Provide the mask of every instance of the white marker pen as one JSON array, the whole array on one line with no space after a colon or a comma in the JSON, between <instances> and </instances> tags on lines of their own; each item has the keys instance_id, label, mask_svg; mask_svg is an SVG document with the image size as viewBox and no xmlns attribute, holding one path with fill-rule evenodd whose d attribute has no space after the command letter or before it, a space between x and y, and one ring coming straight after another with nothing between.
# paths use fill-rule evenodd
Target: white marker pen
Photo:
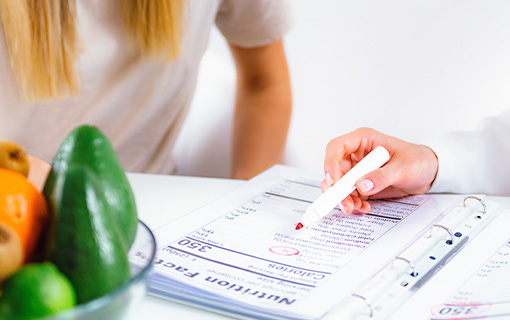
<instances>
[{"instance_id":1,"label":"white marker pen","mask_svg":"<svg viewBox=\"0 0 510 320\"><path fill-rule=\"evenodd\" d=\"M373 150L343 176L331 187L327 190L316 200L309 206L299 222L296 226L297 231L305 226L318 221L326 215L337 205L356 189L355 184L360 178L369 173L376 170L386 163L391 158L388 152L383 146L378 146Z\"/></svg>"}]
</instances>

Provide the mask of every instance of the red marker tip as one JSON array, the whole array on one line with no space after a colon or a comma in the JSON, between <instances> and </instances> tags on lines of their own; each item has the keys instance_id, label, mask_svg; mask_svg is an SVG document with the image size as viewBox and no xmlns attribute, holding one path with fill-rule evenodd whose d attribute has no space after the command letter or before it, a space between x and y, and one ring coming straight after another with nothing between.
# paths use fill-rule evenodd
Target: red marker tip
<instances>
[{"instance_id":1,"label":"red marker tip","mask_svg":"<svg viewBox=\"0 0 510 320\"><path fill-rule=\"evenodd\" d=\"M300 222L296 225L295 230L299 230L305 226Z\"/></svg>"}]
</instances>

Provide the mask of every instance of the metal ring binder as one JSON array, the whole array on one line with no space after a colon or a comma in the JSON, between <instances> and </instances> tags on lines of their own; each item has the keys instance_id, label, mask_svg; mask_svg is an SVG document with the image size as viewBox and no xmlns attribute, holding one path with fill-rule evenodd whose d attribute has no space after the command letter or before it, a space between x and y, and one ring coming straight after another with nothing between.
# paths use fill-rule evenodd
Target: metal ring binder
<instances>
[{"instance_id":1,"label":"metal ring binder","mask_svg":"<svg viewBox=\"0 0 510 320\"><path fill-rule=\"evenodd\" d=\"M359 298L363 300L370 310L370 312L369 317L373 317L373 309L371 304L369 300L362 296L354 293L353 292L352 296L355 297Z\"/></svg>"},{"instance_id":2,"label":"metal ring binder","mask_svg":"<svg viewBox=\"0 0 510 320\"><path fill-rule=\"evenodd\" d=\"M475 196L465 196L463 204L465 208L466 206L466 200L471 199L473 199L479 201L483 207L483 214L485 215L487 211L487 207L485 203L482 199Z\"/></svg>"},{"instance_id":3,"label":"metal ring binder","mask_svg":"<svg viewBox=\"0 0 510 320\"><path fill-rule=\"evenodd\" d=\"M454 240L453 232L448 228L442 225L436 224L435 224L431 227L430 232L430 233L432 232L432 228L437 227L441 228L447 231L450 236L450 244L453 244L453 238Z\"/></svg>"},{"instance_id":4,"label":"metal ring binder","mask_svg":"<svg viewBox=\"0 0 510 320\"><path fill-rule=\"evenodd\" d=\"M394 257L393 260L401 260L407 262L410 267L412 268L412 271L411 276L415 277L419 274L416 271L416 269L414 263L411 261L402 257ZM392 265L393 267L393 263L392 261Z\"/></svg>"}]
</instances>

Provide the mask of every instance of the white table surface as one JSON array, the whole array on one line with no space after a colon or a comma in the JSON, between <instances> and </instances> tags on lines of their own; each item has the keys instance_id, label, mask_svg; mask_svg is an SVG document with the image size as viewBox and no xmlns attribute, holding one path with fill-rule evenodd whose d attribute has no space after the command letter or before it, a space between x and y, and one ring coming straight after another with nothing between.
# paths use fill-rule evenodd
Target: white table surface
<instances>
[{"instance_id":1,"label":"white table surface","mask_svg":"<svg viewBox=\"0 0 510 320\"><path fill-rule=\"evenodd\" d=\"M193 177L160 175L134 174L130 173L128 175L136 200L139 218L153 230L169 222L206 204L244 184L244 180L237 180ZM165 319L184 319L188 320L207 319L231 319L228 317L148 295L141 304L141 308L138 312L137 319L149 319L154 320Z\"/></svg>"},{"instance_id":2,"label":"white table surface","mask_svg":"<svg viewBox=\"0 0 510 320\"><path fill-rule=\"evenodd\" d=\"M136 198L139 217L144 222L153 230L185 214L210 202L244 184L244 180L237 180L210 178L179 176L136 174L130 173L128 176ZM148 295L144 300L138 313L138 319L149 319L153 320L164 319L184 319L188 320L207 319L229 319L229 317L162 299ZM488 197L487 199L499 202L506 207L510 207L510 197Z\"/></svg>"}]
</instances>

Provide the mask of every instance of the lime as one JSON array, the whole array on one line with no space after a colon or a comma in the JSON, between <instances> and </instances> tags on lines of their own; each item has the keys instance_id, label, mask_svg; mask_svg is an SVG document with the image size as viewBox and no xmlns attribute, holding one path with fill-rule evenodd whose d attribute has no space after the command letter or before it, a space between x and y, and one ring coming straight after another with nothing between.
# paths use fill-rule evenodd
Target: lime
<instances>
[{"instance_id":1,"label":"lime","mask_svg":"<svg viewBox=\"0 0 510 320\"><path fill-rule=\"evenodd\" d=\"M54 314L64 310L72 308L76 305L76 294L69 280L58 270L56 266L49 262L29 264L23 267L12 276L6 280L1 289L0 304L0 319L17 319L21 320L38 318Z\"/></svg>"}]
</instances>

